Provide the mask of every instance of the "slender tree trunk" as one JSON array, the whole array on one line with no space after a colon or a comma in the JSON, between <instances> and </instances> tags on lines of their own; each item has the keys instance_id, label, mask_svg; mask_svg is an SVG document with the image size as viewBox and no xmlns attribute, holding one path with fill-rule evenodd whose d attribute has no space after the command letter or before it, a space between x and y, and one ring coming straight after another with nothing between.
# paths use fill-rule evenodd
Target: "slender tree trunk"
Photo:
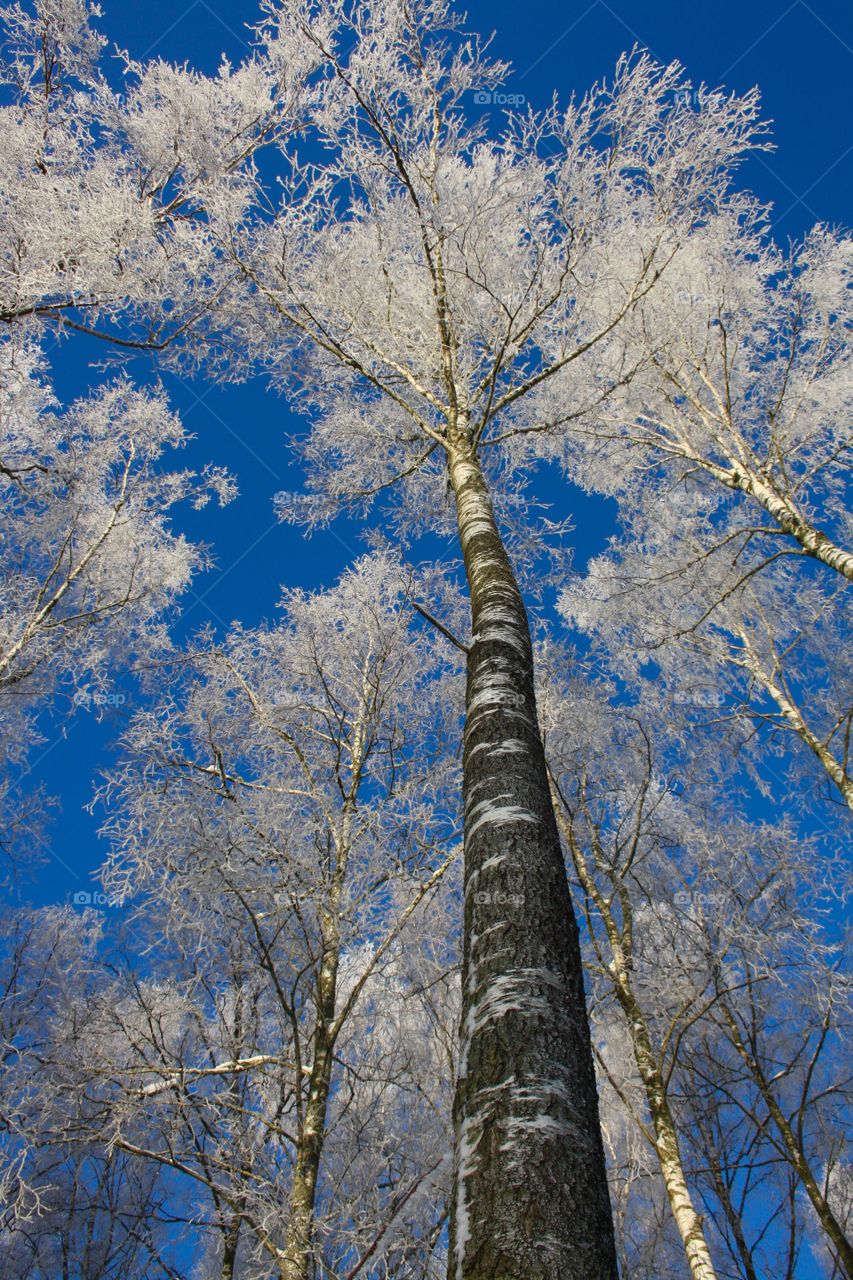
<instances>
[{"instance_id":1,"label":"slender tree trunk","mask_svg":"<svg viewBox=\"0 0 853 1280\"><path fill-rule=\"evenodd\" d=\"M579 942L552 804L535 703L531 638L525 608L495 520L487 486L474 451L464 441L449 450L449 474L457 505L459 531L471 598L473 635L469 657L463 767L465 814L465 930L460 1062L454 1110L456 1149L450 1235L449 1280L617 1280L617 1265L584 992Z\"/></svg>"},{"instance_id":2,"label":"slender tree trunk","mask_svg":"<svg viewBox=\"0 0 853 1280\"><path fill-rule=\"evenodd\" d=\"M309 1280L317 1183L324 1146L327 1108L334 1062L334 1047L339 1024L336 1015L338 974L341 950L340 922L342 897L349 861L353 817L357 808L360 783L365 761L366 730L371 693L365 668L362 672L361 704L353 725L350 785L344 800L340 827L334 832L335 868L325 909L321 913L322 958L317 979L316 1022L307 1098L298 1136L298 1147L288 1206L288 1221L284 1254L280 1267L282 1280Z\"/></svg>"},{"instance_id":3,"label":"slender tree trunk","mask_svg":"<svg viewBox=\"0 0 853 1280\"><path fill-rule=\"evenodd\" d=\"M848 1280L853 1280L853 1248L822 1191L791 1125L780 1106L760 1062L741 1036L737 1021L725 1002L720 1003L721 1008L732 1044L746 1065L753 1080L757 1087L781 1138L790 1164L800 1179L841 1268Z\"/></svg>"},{"instance_id":4,"label":"slender tree trunk","mask_svg":"<svg viewBox=\"0 0 853 1280\"><path fill-rule=\"evenodd\" d=\"M750 466L729 447L725 455L727 464L716 462L692 446L688 438L679 432L668 450L674 456L684 458L699 465L729 489L740 491L754 499L772 519L780 530L797 541L805 553L837 572L848 580L853 582L853 553L833 542L831 538L813 525L799 509L791 497L779 491L775 484L754 467ZM713 437L720 439L714 423L736 439L738 434L731 421L721 421L712 417L704 419Z\"/></svg>"},{"instance_id":5,"label":"slender tree trunk","mask_svg":"<svg viewBox=\"0 0 853 1280\"><path fill-rule=\"evenodd\" d=\"M284 1253L280 1266L282 1280L308 1280L311 1273L311 1251L316 1189L325 1136L326 1115L333 1064L333 1038L331 1032L335 1010L339 945L336 941L324 941L325 954L318 979L318 1009L308 1093L299 1134L297 1155L288 1204L288 1220Z\"/></svg>"},{"instance_id":6,"label":"slender tree trunk","mask_svg":"<svg viewBox=\"0 0 853 1280\"><path fill-rule=\"evenodd\" d=\"M234 1280L240 1234L240 1217L235 1217L223 1231L223 1253L221 1273L221 1280Z\"/></svg>"},{"instance_id":7,"label":"slender tree trunk","mask_svg":"<svg viewBox=\"0 0 853 1280\"><path fill-rule=\"evenodd\" d=\"M799 708L787 692L781 680L777 680L765 670L755 649L745 631L741 630L738 634L743 646L744 655L742 664L775 702L780 712L790 727L813 753L838 788L849 808L853 811L853 780L847 771L846 762L842 764L831 752L826 742L820 740L807 724Z\"/></svg>"},{"instance_id":8,"label":"slender tree trunk","mask_svg":"<svg viewBox=\"0 0 853 1280\"><path fill-rule=\"evenodd\" d=\"M677 1130L670 1108L665 1084L653 1051L646 1021L629 984L617 989L617 995L628 1022L635 1059L644 1088L654 1129L656 1150L671 1210L682 1241L693 1280L716 1280L716 1274L705 1236L701 1217L696 1213L685 1175L678 1140Z\"/></svg>"},{"instance_id":9,"label":"slender tree trunk","mask_svg":"<svg viewBox=\"0 0 853 1280\"><path fill-rule=\"evenodd\" d=\"M853 554L838 546L825 534L813 526L802 515L791 500L781 495L768 483L734 462L730 480L725 481L733 488L737 488L757 500L782 531L795 539L807 554L820 561L853 582Z\"/></svg>"},{"instance_id":10,"label":"slender tree trunk","mask_svg":"<svg viewBox=\"0 0 853 1280\"><path fill-rule=\"evenodd\" d=\"M634 1057L643 1086L654 1132L654 1145L672 1214L683 1244L692 1280L717 1280L700 1216L696 1212L685 1176L676 1127L669 1104L665 1082L654 1050L645 1014L637 999L631 982L629 958L631 933L630 915L626 925L627 941L623 940L607 898L601 893L578 845L571 826L560 806L556 783L552 783L552 792L558 824L564 835L583 889L598 911L605 928L613 962L607 966L614 993L625 1015Z\"/></svg>"}]
</instances>

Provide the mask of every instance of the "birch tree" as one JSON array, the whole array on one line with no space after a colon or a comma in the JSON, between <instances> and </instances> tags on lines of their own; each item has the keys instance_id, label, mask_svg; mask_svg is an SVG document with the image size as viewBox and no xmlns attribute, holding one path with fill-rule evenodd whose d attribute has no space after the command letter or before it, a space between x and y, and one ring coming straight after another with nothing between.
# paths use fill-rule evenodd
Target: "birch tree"
<instances>
[{"instance_id":1,"label":"birch tree","mask_svg":"<svg viewBox=\"0 0 853 1280\"><path fill-rule=\"evenodd\" d=\"M850 636L849 587L841 577L822 567L804 574L802 560L783 553L763 554L741 514L722 508L705 486L687 484L669 492L665 509L661 492L648 487L641 504L625 517L625 533L589 565L585 578L563 589L560 609L567 621L590 636L604 663L613 663L638 692L660 682L678 706L692 707L696 719L716 720L735 748L749 746L758 763L777 773L787 750L792 766L788 776L802 778L815 765L849 807L853 805L850 771L850 741L853 695L846 655Z\"/></svg>"},{"instance_id":2,"label":"birch tree","mask_svg":"<svg viewBox=\"0 0 853 1280\"><path fill-rule=\"evenodd\" d=\"M123 165L166 175L152 182L152 207L171 209L169 191L193 190L172 221L160 219L151 252L168 260L159 275L143 267L125 306L93 290L91 318L122 316L120 342L166 346L168 354L236 376L265 369L274 385L304 397L312 422L302 450L310 472L309 494L280 500L282 514L311 523L388 494L401 532L428 529L458 537L472 599L463 787L466 806L466 937L450 1271L453 1276L614 1276L615 1264L578 946L537 723L529 626L512 548L533 545L524 460L507 446L524 436L530 462L549 452L536 438L594 411L636 375L637 361L610 357L608 340L651 293L690 238L718 211L746 217L754 204L731 193L731 173L745 149L762 143L756 100L703 91L696 111L679 67L660 68L646 57L620 61L614 80L567 107L512 121L496 141L465 119L464 96L497 85L506 68L490 63L440 0L408 6L384 0L369 9L341 3L268 5L252 72L291 60L317 74L306 127L316 161L306 165L285 134L251 128L252 145L231 129L227 163L213 163L221 136L210 122L210 82L157 64L138 68L108 133ZM274 186L251 161L256 139L272 136Z\"/></svg>"},{"instance_id":3,"label":"birch tree","mask_svg":"<svg viewBox=\"0 0 853 1280\"><path fill-rule=\"evenodd\" d=\"M56 404L41 361L33 351L3 348L2 471L4 505L2 635L0 654L0 688L34 697L64 675L80 687L90 675L97 681L110 645L130 653L153 621L164 612L207 561L204 551L170 530L169 515L181 500L203 507L213 492L226 501L235 493L227 474L215 468L200 478L189 472L163 472L158 465L166 451L184 446L188 437L160 391L139 390L122 380L108 384L61 412ZM122 638L112 620L122 614Z\"/></svg>"},{"instance_id":4,"label":"birch tree","mask_svg":"<svg viewBox=\"0 0 853 1280\"><path fill-rule=\"evenodd\" d=\"M127 741L133 755L107 791L117 809L107 828L116 846L104 881L115 896L140 895L139 920L186 968L164 987L152 978L111 1005L91 1053L108 1055L96 1077L123 1076L123 1095L108 1106L112 1146L196 1180L211 1196L220 1226L222 1275L238 1274L237 1266L273 1267L283 1280L308 1280L328 1257L329 1274L360 1273L369 1260L408 1252L432 1276L442 1217L440 1191L425 1195L444 1167L447 1111L441 1101L446 1076L430 1055L441 1048L428 1009L442 1008L439 1031L454 1008L453 955L440 945L417 960L403 960L402 943L417 953L418 924L447 870L457 837L446 799L455 768L445 746L455 714L443 637L413 632L404 576L387 556L364 561L333 591L312 597L287 595L287 624L266 632L237 633L223 646L199 651L185 694L137 719ZM126 1046L118 1063L109 1057L117 1038ZM416 1230L402 1227L417 1204Z\"/></svg>"},{"instance_id":5,"label":"birch tree","mask_svg":"<svg viewBox=\"0 0 853 1280\"><path fill-rule=\"evenodd\" d=\"M2 1183L4 1214L2 1224L5 1233L13 1217L28 1222L42 1207L37 1186L24 1175L28 1149L35 1128L30 1100L38 1094L35 1078L40 1052L48 1044L50 1015L68 994L63 978L63 970L73 969L79 972L90 961L97 936L97 925L92 916L74 916L70 911L41 913L18 911L8 912L5 920L0 1014L2 1020L2 1082L3 1142Z\"/></svg>"},{"instance_id":6,"label":"birch tree","mask_svg":"<svg viewBox=\"0 0 853 1280\"><path fill-rule=\"evenodd\" d=\"M610 990L622 1012L644 1097L638 1116L648 1113L650 1124L637 1120L655 1152L675 1225L679 1231L692 1280L716 1280L717 1273L686 1174L669 1087L674 1064L668 1056L677 1049L684 1020L692 1016L704 996L704 982L690 994L684 989L674 998L670 1025L661 1033L645 1004L642 991L653 975L636 973L649 942L642 934L642 907L635 897L634 882L639 881L640 890L654 882L653 863L673 841L669 787L656 762L653 747L641 724L628 713L610 712L600 702L596 728L589 726L592 699L587 691L579 708L572 707L571 693L548 705L548 749L558 822L580 887L593 957L593 970ZM618 759L618 772L588 753L580 763L569 756L576 739L604 747ZM581 737L572 723L579 715L587 720L587 732ZM611 1088L627 1095L608 1071Z\"/></svg>"},{"instance_id":7,"label":"birch tree","mask_svg":"<svg viewBox=\"0 0 853 1280\"><path fill-rule=\"evenodd\" d=\"M101 9L85 0L35 0L6 6L2 17L5 33L0 112L5 180L0 208L0 319L12 328L66 335L79 331L100 333L123 350L163 349L211 307L230 285L203 230L204 212L214 205L221 216L238 216L253 189L252 157L258 146L287 135L301 118L304 81L314 59L309 47L294 34L285 47L268 44L263 59L251 58L236 70L224 63L215 78L172 69L156 59L145 68L143 89L129 106L103 73L102 56L107 40L94 26Z\"/></svg>"},{"instance_id":8,"label":"birch tree","mask_svg":"<svg viewBox=\"0 0 853 1280\"><path fill-rule=\"evenodd\" d=\"M836 1047L849 1037L850 1000L849 983L839 968L837 950L823 944L812 924L795 918L783 951L777 931L771 959L764 947L742 941L737 956L745 978L734 993L720 991L725 961L715 964L715 989L719 994L712 1008L709 1028L695 1063L704 1079L727 1081L727 1097L738 1106L751 1132L767 1134L774 1152L799 1189L801 1200L807 1198L823 1236L823 1247L841 1276L853 1275L853 1253L847 1212L837 1213L831 1190L836 1173L843 1174L849 1160L844 1117L850 1094L849 1070L836 1057ZM780 955L774 974L773 957ZM737 1088L738 1073L744 1084Z\"/></svg>"},{"instance_id":9,"label":"birch tree","mask_svg":"<svg viewBox=\"0 0 853 1280\"><path fill-rule=\"evenodd\" d=\"M786 251L774 244L766 226L766 210L756 205L736 219L727 212L710 220L675 259L661 288L647 295L612 339L611 359L630 359L638 368L630 387L604 400L563 444L588 482L629 500L644 484L678 486L697 476L729 496L728 509L743 514L740 542L753 541L769 560L781 552L814 560L846 581L853 580L850 515L846 481L850 463L849 411L851 236L820 224Z\"/></svg>"},{"instance_id":10,"label":"birch tree","mask_svg":"<svg viewBox=\"0 0 853 1280\"><path fill-rule=\"evenodd\" d=\"M672 264L660 288L647 295L611 339L610 361L630 362L636 370L629 389L619 389L551 445L576 480L618 498L622 531L609 553L592 564L584 587L567 595L566 610L610 639L614 630L630 643L611 645L617 662L638 645L675 680L680 667L693 683L719 689L728 708L800 739L849 806L853 801L849 764L851 690L842 655L849 642L849 582L853 573L849 500L850 237L820 225L786 254L770 240L763 211L755 208L748 217L720 216L710 220Z\"/></svg>"},{"instance_id":11,"label":"birch tree","mask_svg":"<svg viewBox=\"0 0 853 1280\"><path fill-rule=\"evenodd\" d=\"M629 1029L620 1013L614 1010L606 995L602 999L594 986L591 998L591 1028L596 1057L604 1143L606 1152L620 1276L629 1280L681 1280L689 1271L683 1243L676 1227L655 1150L648 1139L648 1129L643 1120L646 1110L643 1085L638 1075ZM594 985L595 977L591 972L588 980Z\"/></svg>"},{"instance_id":12,"label":"birch tree","mask_svg":"<svg viewBox=\"0 0 853 1280\"><path fill-rule=\"evenodd\" d=\"M794 836L789 820L757 828L736 814L737 778L731 763L699 748L691 769L677 716L606 704L613 691L601 684L597 691L564 680L559 650L547 651L543 716L558 817L585 911L596 1020L607 1032L598 1055L609 1086L654 1150L692 1277L721 1275L730 1261L746 1276L795 1274L804 1234L803 1202L808 1196L832 1253L841 1259L847 1246L813 1166L826 1168L826 1187L845 1158L840 1112L848 1085L841 1046L847 1017L844 979L835 971L839 948L819 922L844 892L837 862ZM614 1003L621 1012L635 1071L626 1070L612 1025ZM768 1139L769 1116L776 1116L778 1138ZM730 797L724 811L718 800L723 786ZM787 1101L774 1097L771 1079Z\"/></svg>"},{"instance_id":13,"label":"birch tree","mask_svg":"<svg viewBox=\"0 0 853 1280\"><path fill-rule=\"evenodd\" d=\"M3 725L4 788L15 788L15 776L25 771L29 749L38 735L37 716L63 695L72 708L101 711L115 695L115 674L125 674L135 659L163 643L162 622L194 575L210 563L205 551L171 529L175 508L184 501L201 507L214 492L223 502L233 497L233 483L224 471L211 467L204 475L163 469L164 454L185 444L186 433L159 390L134 389L124 378L104 385L63 411L55 401L43 361L33 344L19 346L13 338L0 347L0 502L4 524L0 542L0 719ZM11 853L20 839L12 811L4 824Z\"/></svg>"},{"instance_id":14,"label":"birch tree","mask_svg":"<svg viewBox=\"0 0 853 1280\"><path fill-rule=\"evenodd\" d=\"M50 907L33 910L4 908L3 946L0 955L0 1113L2 1117L0 1245L4 1274L19 1280L72 1276L86 1278L127 1276L137 1280L174 1280L173 1246L157 1169L134 1168L126 1157L111 1158L93 1137L85 1100L89 1063L80 1056L104 985L104 969L97 956L104 922L97 911Z\"/></svg>"},{"instance_id":15,"label":"birch tree","mask_svg":"<svg viewBox=\"0 0 853 1280\"><path fill-rule=\"evenodd\" d=\"M466 916L461 1062L456 1109L457 1155L451 1232L453 1276L614 1275L615 1266L578 948L537 726L528 621L510 555L513 507L524 512L523 472L506 473L501 446L524 414L524 397L544 385L561 401L572 394L571 372L655 284L680 240L715 202L726 202L730 168L756 137L756 100L710 95L700 114L675 99L681 71L641 60L620 63L615 80L565 110L514 122L495 147L462 114L463 95L494 86L502 72L459 36L444 5L428 3L411 10L390 2L367 11L337 7L269 9L273 32L296 22L316 46L328 79L314 123L332 158L307 171L284 158L285 203L274 217L211 226L224 254L246 282L251 303L226 312L232 345L286 388L300 383L311 400L312 428L304 450L311 474L308 499L281 498L282 514L312 521L396 488L404 524L445 530L455 519L471 595L472 619L465 746Z\"/></svg>"}]
</instances>

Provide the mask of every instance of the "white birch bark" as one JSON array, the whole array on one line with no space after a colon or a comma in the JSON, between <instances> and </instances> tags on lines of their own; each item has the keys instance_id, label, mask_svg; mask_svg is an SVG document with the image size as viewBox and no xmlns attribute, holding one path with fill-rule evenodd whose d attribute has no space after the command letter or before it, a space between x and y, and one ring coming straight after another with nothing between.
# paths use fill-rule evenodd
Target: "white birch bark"
<instances>
[{"instance_id":1,"label":"white birch bark","mask_svg":"<svg viewBox=\"0 0 853 1280\"><path fill-rule=\"evenodd\" d=\"M826 742L819 739L807 723L801 710L780 678L767 670L745 630L741 629L739 633L743 653L742 664L763 690L772 698L785 722L817 758L829 777L841 793L847 805L853 810L853 781L844 763L835 756Z\"/></svg>"},{"instance_id":2,"label":"white birch bark","mask_svg":"<svg viewBox=\"0 0 853 1280\"><path fill-rule=\"evenodd\" d=\"M701 1219L694 1206L685 1174L679 1146L677 1129L669 1103L665 1081L655 1054L648 1024L631 982L630 965L623 939L607 898L600 892L559 803L555 787L552 792L558 822L570 850L581 884L601 917L612 954L612 962L606 967L614 992L625 1017L635 1061L642 1082L654 1132L654 1145L672 1214L681 1238L692 1280L716 1280L716 1274ZM629 917L624 927L630 932L632 925Z\"/></svg>"}]
</instances>

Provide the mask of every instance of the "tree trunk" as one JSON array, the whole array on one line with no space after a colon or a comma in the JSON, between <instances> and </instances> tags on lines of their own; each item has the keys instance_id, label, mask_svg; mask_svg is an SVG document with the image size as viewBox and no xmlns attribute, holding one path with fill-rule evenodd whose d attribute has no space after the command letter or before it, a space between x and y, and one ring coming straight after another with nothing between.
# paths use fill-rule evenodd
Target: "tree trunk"
<instances>
[{"instance_id":1,"label":"tree trunk","mask_svg":"<svg viewBox=\"0 0 853 1280\"><path fill-rule=\"evenodd\" d=\"M756 1056L744 1041L735 1018L724 1001L720 1005L732 1044L744 1062L765 1103L783 1143L789 1163L802 1183L844 1275L849 1280L853 1280L853 1248L820 1187L803 1150L773 1091L772 1086Z\"/></svg>"},{"instance_id":2,"label":"tree trunk","mask_svg":"<svg viewBox=\"0 0 853 1280\"><path fill-rule=\"evenodd\" d=\"M223 1231L223 1254L221 1272L221 1280L234 1280L240 1234L240 1217L234 1217Z\"/></svg>"},{"instance_id":3,"label":"tree trunk","mask_svg":"<svg viewBox=\"0 0 853 1280\"><path fill-rule=\"evenodd\" d=\"M801 514L791 500L778 493L770 484L733 461L731 479L726 481L732 488L737 488L755 499L774 520L782 531L796 540L808 555L820 561L853 582L853 554L838 546L825 534L809 523Z\"/></svg>"},{"instance_id":4,"label":"tree trunk","mask_svg":"<svg viewBox=\"0 0 853 1280\"><path fill-rule=\"evenodd\" d=\"M333 1038L330 1032L335 1012L339 944L335 942L330 946L324 939L326 952L318 979L317 1026L313 1042L313 1052L307 1100L299 1134L297 1155L289 1197L287 1230L283 1257L279 1265L282 1280L308 1280L311 1273L311 1255L316 1189L325 1136L326 1115L333 1064Z\"/></svg>"},{"instance_id":5,"label":"tree trunk","mask_svg":"<svg viewBox=\"0 0 853 1280\"><path fill-rule=\"evenodd\" d=\"M833 755L825 741L821 741L806 723L799 708L785 690L781 679L776 679L766 671L746 632L742 629L738 634L743 647L742 664L776 704L782 716L790 727L816 757L839 790L849 808L853 811L853 781L847 771L847 762L842 763Z\"/></svg>"},{"instance_id":6,"label":"tree trunk","mask_svg":"<svg viewBox=\"0 0 853 1280\"><path fill-rule=\"evenodd\" d=\"M595 905L604 925L613 960L607 968L613 990L625 1016L635 1061L643 1086L654 1130L654 1145L672 1214L683 1244L692 1280L717 1280L700 1215L696 1213L685 1175L679 1146L677 1129L673 1118L659 1061L654 1051L646 1017L636 997L630 976L629 952L632 936L631 916L626 926L627 940L621 936L608 899L600 892L574 837L572 828L559 804L559 794L556 783L552 781L551 792L559 827L563 832L584 892ZM601 859L598 867L606 871Z\"/></svg>"},{"instance_id":7,"label":"tree trunk","mask_svg":"<svg viewBox=\"0 0 853 1280\"><path fill-rule=\"evenodd\" d=\"M299 1129L297 1154L288 1204L288 1221L283 1258L280 1263L281 1280L308 1280L312 1272L311 1257L317 1184L325 1139L325 1126L334 1060L335 1043L340 1024L336 1016L337 988L341 949L341 904L349 861L353 817L357 809L359 791L365 760L366 727L372 695L366 667L362 671L362 698L352 728L351 775L342 810L340 827L332 833L335 851L335 868L325 908L321 912L322 957L317 979L316 1024L313 1039L308 1095Z\"/></svg>"},{"instance_id":8,"label":"tree trunk","mask_svg":"<svg viewBox=\"0 0 853 1280\"><path fill-rule=\"evenodd\" d=\"M469 655L463 764L465 816L465 930L460 1062L454 1109L456 1148L450 1236L449 1280L617 1280L617 1266L583 982L579 941L552 804L536 709L531 638L525 608L494 517L488 489L473 448L463 442L449 449L450 480L457 503L459 532L471 598L473 636Z\"/></svg>"},{"instance_id":9,"label":"tree trunk","mask_svg":"<svg viewBox=\"0 0 853 1280\"><path fill-rule=\"evenodd\" d=\"M696 1213L686 1179L678 1141L677 1129L670 1108L665 1083L653 1051L647 1024L628 982L617 987L617 996L628 1021L634 1056L643 1085L654 1129L656 1150L671 1210L683 1244L692 1280L716 1280L716 1275L705 1236L701 1217Z\"/></svg>"}]
</instances>

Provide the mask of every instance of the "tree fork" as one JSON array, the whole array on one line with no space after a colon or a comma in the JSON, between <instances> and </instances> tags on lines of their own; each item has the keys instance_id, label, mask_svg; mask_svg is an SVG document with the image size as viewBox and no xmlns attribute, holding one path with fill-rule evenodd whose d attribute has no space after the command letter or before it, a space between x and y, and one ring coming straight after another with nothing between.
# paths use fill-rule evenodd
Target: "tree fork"
<instances>
[{"instance_id":1,"label":"tree fork","mask_svg":"<svg viewBox=\"0 0 853 1280\"><path fill-rule=\"evenodd\" d=\"M468 661L463 770L465 814L465 930L460 1062L454 1109L456 1146L450 1234L449 1280L616 1280L618 1273L584 990L579 941L551 798L536 709L531 637L524 603L496 523L487 485L473 447L466 441L448 448L448 462L472 607L472 640Z\"/></svg>"}]
</instances>

